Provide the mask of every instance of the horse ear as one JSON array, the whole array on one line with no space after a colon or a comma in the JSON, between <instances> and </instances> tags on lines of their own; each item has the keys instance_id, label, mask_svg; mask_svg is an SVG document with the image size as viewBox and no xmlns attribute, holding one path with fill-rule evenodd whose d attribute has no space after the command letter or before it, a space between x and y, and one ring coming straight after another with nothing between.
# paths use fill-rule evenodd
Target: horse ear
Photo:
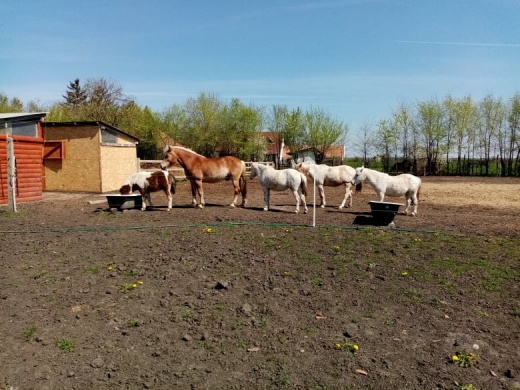
<instances>
[{"instance_id":1,"label":"horse ear","mask_svg":"<svg viewBox=\"0 0 520 390\"><path fill-rule=\"evenodd\" d=\"M170 145L166 145L163 151L164 153L168 153L166 152L170 151L171 147Z\"/></svg>"}]
</instances>

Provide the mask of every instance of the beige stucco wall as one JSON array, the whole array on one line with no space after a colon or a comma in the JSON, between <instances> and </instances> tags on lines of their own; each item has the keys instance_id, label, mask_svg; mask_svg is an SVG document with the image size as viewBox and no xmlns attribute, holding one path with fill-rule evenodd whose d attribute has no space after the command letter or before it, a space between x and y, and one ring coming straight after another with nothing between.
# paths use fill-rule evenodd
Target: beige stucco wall
<instances>
[{"instance_id":1,"label":"beige stucco wall","mask_svg":"<svg viewBox=\"0 0 520 390\"><path fill-rule=\"evenodd\" d=\"M45 191L68 191L101 192L100 159L100 128L97 126L73 126L69 127L49 127L45 128L44 140L66 140L66 155L64 160L44 160L45 172Z\"/></svg>"},{"instance_id":2,"label":"beige stucco wall","mask_svg":"<svg viewBox=\"0 0 520 390\"><path fill-rule=\"evenodd\" d=\"M52 127L45 127L44 135L45 141L60 140L66 141L66 154L64 160L44 160L45 184L45 191L100 192L98 193L117 191L128 175L137 171L137 155L136 146L132 140L127 138L122 134L117 137L117 144L101 143L101 128L97 126L82 126Z\"/></svg>"},{"instance_id":3,"label":"beige stucco wall","mask_svg":"<svg viewBox=\"0 0 520 390\"><path fill-rule=\"evenodd\" d=\"M101 192L111 192L118 191L122 184L130 174L136 173L139 169L137 159L137 154L135 145L127 145L123 146L105 145L101 145Z\"/></svg>"}]
</instances>

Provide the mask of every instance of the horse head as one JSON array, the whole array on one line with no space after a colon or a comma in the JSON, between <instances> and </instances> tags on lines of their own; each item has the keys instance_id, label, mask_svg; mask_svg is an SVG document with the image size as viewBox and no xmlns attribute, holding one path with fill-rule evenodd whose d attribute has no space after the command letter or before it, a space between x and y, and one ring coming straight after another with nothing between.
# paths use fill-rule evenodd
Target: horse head
<instances>
[{"instance_id":1,"label":"horse head","mask_svg":"<svg viewBox=\"0 0 520 390\"><path fill-rule=\"evenodd\" d=\"M132 193L132 186L129 184L124 184L119 190L120 194L123 195L127 195Z\"/></svg>"},{"instance_id":2,"label":"horse head","mask_svg":"<svg viewBox=\"0 0 520 390\"><path fill-rule=\"evenodd\" d=\"M161 163L161 170L165 170L170 166L175 165L178 161L178 157L176 153L173 150L171 146L167 146L164 151L165 153L163 160Z\"/></svg>"},{"instance_id":3,"label":"horse head","mask_svg":"<svg viewBox=\"0 0 520 390\"><path fill-rule=\"evenodd\" d=\"M301 162L297 164L296 163L295 169L300 172L304 174L306 174L308 170L308 167L303 163L305 162Z\"/></svg>"},{"instance_id":4,"label":"horse head","mask_svg":"<svg viewBox=\"0 0 520 390\"><path fill-rule=\"evenodd\" d=\"M356 188L356 190L361 183L366 178L366 174L364 171L364 166L354 169L356 170L356 172L351 182Z\"/></svg>"},{"instance_id":5,"label":"horse head","mask_svg":"<svg viewBox=\"0 0 520 390\"><path fill-rule=\"evenodd\" d=\"M250 180L254 179L258 174L258 168L256 163L252 163L250 167Z\"/></svg>"}]
</instances>

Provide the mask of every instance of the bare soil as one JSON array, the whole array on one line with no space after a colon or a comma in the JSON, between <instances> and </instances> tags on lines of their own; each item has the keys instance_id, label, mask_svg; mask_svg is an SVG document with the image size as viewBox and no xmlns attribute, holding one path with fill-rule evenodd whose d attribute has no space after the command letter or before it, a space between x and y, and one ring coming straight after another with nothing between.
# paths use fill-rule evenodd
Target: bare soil
<instances>
[{"instance_id":1,"label":"bare soil","mask_svg":"<svg viewBox=\"0 0 520 390\"><path fill-rule=\"evenodd\" d=\"M248 208L228 208L232 195L231 183L205 184L206 208L192 209L188 182L178 182L173 211L167 212L164 194L152 194L155 207L149 210L110 211L103 195L45 193L43 202L21 203L17 215L0 208L0 341L0 389L421 389L460 389L470 384L479 389L512 389L520 387L520 180L499 178L428 178L424 178L417 217L396 215L394 228L374 225L367 202L376 198L370 186L355 194L353 208L338 210L343 189L326 187L328 207L295 215L295 200L289 192L271 193L271 211L263 211L263 195L258 181L248 181ZM451 358L458 351L475 357L468 368L457 365ZM313 199L312 187L307 202L311 206ZM385 199L397 203L405 199Z\"/></svg>"}]
</instances>

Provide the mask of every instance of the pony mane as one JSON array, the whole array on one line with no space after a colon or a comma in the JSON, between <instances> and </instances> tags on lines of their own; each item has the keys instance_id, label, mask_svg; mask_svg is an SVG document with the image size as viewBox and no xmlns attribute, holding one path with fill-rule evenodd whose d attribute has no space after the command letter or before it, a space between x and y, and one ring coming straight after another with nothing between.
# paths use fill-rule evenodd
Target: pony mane
<instances>
[{"instance_id":1,"label":"pony mane","mask_svg":"<svg viewBox=\"0 0 520 390\"><path fill-rule=\"evenodd\" d=\"M169 145L165 147L164 152L165 153L170 149L178 149L183 150L190 153L197 155L201 157L205 157L201 155L193 150L186 147L175 145Z\"/></svg>"}]
</instances>

